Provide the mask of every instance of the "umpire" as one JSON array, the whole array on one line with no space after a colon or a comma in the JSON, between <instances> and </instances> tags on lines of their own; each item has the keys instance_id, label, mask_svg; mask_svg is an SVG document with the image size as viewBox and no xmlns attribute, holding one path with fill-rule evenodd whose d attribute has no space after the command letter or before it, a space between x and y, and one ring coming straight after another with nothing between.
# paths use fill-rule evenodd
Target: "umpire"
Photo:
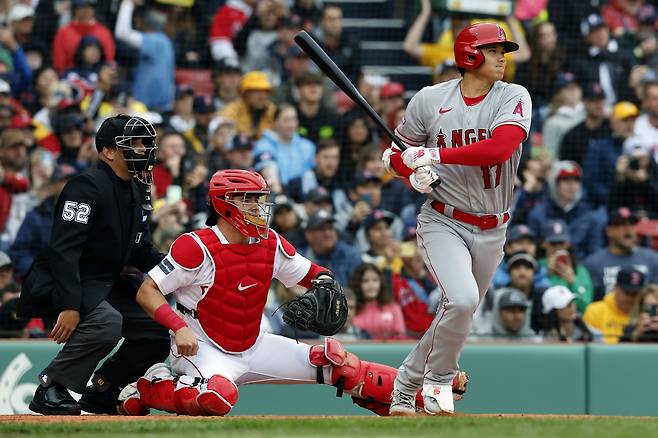
<instances>
[{"instance_id":1,"label":"umpire","mask_svg":"<svg viewBox=\"0 0 658 438\"><path fill-rule=\"evenodd\" d=\"M96 413L116 413L117 397L121 387L135 380L152 364L164 360L169 350L167 332L149 324L147 316L135 306L135 294L142 276L120 276L126 265L145 273L159 263L164 256L152 246L147 218L150 206L146 197L157 148L154 127L141 117L119 115L105 119L95 137L99 158L98 166L75 177L66 184L56 204L50 243L34 262L23 283L20 312L23 317L51 317L57 320L49 336L64 346L40 375L40 384L29 407L32 411L48 415L79 415L82 409ZM126 338L121 347L94 375L91 387L85 388L100 361L113 350L122 336ZM84 394L79 403L72 398L68 390Z\"/></svg>"}]
</instances>

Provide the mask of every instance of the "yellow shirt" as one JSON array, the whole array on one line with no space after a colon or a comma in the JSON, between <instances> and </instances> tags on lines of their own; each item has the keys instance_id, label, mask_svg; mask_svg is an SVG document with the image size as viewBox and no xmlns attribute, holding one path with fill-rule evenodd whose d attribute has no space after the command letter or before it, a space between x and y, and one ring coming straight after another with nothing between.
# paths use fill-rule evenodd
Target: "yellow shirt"
<instances>
[{"instance_id":1,"label":"yellow shirt","mask_svg":"<svg viewBox=\"0 0 658 438\"><path fill-rule=\"evenodd\" d=\"M433 68L438 65L449 59L454 59L454 37L452 30L448 29L442 33L436 43L425 43L421 44L421 50L420 63ZM512 59L512 55L507 53L506 58L507 63L504 80L509 81L513 79L516 66ZM498 24L502 27L509 39L511 38L511 30L506 22L502 21L487 19L475 19L470 22L473 24L480 22L494 22ZM522 29L515 29L519 32L522 33Z\"/></svg>"},{"instance_id":2,"label":"yellow shirt","mask_svg":"<svg viewBox=\"0 0 658 438\"><path fill-rule=\"evenodd\" d=\"M602 333L605 343L612 344L619 342L619 338L623 333L624 327L629 324L630 315L621 311L617 306L615 300L614 291L605 296L603 300L591 303L586 309L583 318L585 323Z\"/></svg>"},{"instance_id":3,"label":"yellow shirt","mask_svg":"<svg viewBox=\"0 0 658 438\"><path fill-rule=\"evenodd\" d=\"M259 121L258 125L255 129L251 114L246 104L243 99L237 99L226 106L220 114L222 116L232 120L235 124L236 129L238 133L246 135L251 138L255 139L259 139L265 130L272 128L274 121L274 114L276 110L276 105L269 101L268 105Z\"/></svg>"}]
</instances>

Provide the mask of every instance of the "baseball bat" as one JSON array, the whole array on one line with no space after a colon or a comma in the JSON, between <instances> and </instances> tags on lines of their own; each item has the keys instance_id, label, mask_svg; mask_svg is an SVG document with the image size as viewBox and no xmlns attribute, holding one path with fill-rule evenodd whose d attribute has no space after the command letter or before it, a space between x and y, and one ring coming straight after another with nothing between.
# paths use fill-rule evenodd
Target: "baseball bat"
<instances>
[{"instance_id":1,"label":"baseball bat","mask_svg":"<svg viewBox=\"0 0 658 438\"><path fill-rule=\"evenodd\" d=\"M406 145L396 136L384 122L379 115L371 106L342 71L327 54L306 31L301 31L293 38L297 44L315 63L327 76L335 84L371 118L386 134L397 147L402 151L407 149ZM441 184L439 179L432 184L432 188Z\"/></svg>"},{"instance_id":2,"label":"baseball bat","mask_svg":"<svg viewBox=\"0 0 658 438\"><path fill-rule=\"evenodd\" d=\"M365 99L342 71L306 31L301 31L293 38L298 45L335 84L353 101L376 123L399 148L403 151L407 148L404 144L388 127L377 113Z\"/></svg>"}]
</instances>

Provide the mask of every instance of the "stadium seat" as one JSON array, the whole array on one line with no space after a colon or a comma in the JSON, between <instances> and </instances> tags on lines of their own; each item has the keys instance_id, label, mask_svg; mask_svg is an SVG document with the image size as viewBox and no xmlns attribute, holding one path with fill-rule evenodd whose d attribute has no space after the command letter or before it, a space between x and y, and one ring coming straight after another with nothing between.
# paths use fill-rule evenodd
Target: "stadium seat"
<instances>
[{"instance_id":1,"label":"stadium seat","mask_svg":"<svg viewBox=\"0 0 658 438\"><path fill-rule=\"evenodd\" d=\"M196 95L213 95L213 84L211 78L211 71L207 69L177 69L175 73L175 80L177 84L186 84L193 88Z\"/></svg>"}]
</instances>

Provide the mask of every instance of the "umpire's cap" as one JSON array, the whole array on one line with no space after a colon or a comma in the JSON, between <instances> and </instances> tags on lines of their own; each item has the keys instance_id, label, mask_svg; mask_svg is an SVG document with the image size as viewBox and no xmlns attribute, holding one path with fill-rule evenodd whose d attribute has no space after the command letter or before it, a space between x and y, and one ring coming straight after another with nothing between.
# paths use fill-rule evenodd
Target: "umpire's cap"
<instances>
[{"instance_id":1,"label":"umpire's cap","mask_svg":"<svg viewBox=\"0 0 658 438\"><path fill-rule=\"evenodd\" d=\"M131 118L131 116L121 114L116 116L110 117L104 120L98 130L95 136L95 142L97 151L100 153L105 146L111 149L117 147L115 139L120 136L123 136L126 124Z\"/></svg>"}]
</instances>

